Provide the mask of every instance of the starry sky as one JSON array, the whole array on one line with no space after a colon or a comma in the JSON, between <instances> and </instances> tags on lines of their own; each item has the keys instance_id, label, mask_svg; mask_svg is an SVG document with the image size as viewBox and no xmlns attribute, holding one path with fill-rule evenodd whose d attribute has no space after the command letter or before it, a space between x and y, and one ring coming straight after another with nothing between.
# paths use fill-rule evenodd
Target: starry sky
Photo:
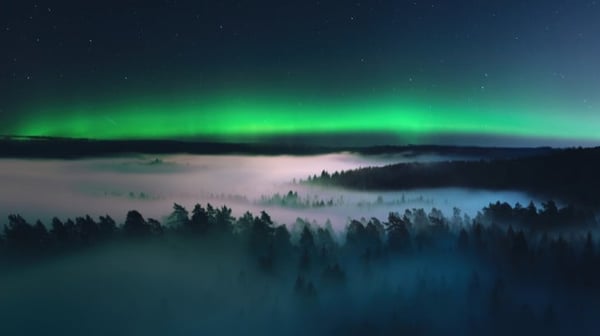
<instances>
[{"instance_id":1,"label":"starry sky","mask_svg":"<svg viewBox=\"0 0 600 336\"><path fill-rule=\"evenodd\" d=\"M335 0L307 1L263 0L245 1L134 0L78 1L31 1L9 0L0 2L0 134L115 139L216 139L226 141L303 138L330 142L334 138L393 143L442 143L478 145L600 145L600 4L596 1L566 0L524 1L507 0L403 1L396 0L348 1Z\"/></svg>"}]
</instances>

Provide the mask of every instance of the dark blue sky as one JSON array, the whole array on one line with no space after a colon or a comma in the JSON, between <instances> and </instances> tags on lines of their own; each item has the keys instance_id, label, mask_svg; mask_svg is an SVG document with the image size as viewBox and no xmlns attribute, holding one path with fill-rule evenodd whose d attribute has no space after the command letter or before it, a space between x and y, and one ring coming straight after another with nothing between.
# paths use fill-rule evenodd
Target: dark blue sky
<instances>
[{"instance_id":1,"label":"dark blue sky","mask_svg":"<svg viewBox=\"0 0 600 336\"><path fill-rule=\"evenodd\" d=\"M0 43L3 51L0 56L0 118L6 126L0 132L11 132L18 121L36 113L30 106L39 104L62 105L70 99L94 104L99 101L120 101L142 96L176 97L183 92L240 90L261 91L283 90L328 97L400 92L404 94L464 101L472 99L493 105L500 101L513 100L531 108L536 115L548 105L561 107L556 111L590 122L600 113L600 5L595 1L391 1L104 1L93 4L77 1L12 1L0 3Z\"/></svg>"}]
</instances>

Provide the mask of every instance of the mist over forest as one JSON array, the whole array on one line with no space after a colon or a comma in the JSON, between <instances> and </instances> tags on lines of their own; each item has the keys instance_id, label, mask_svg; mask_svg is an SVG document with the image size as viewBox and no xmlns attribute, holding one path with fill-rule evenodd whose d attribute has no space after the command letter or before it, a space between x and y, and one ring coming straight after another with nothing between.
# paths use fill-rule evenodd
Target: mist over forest
<instances>
[{"instance_id":1,"label":"mist over forest","mask_svg":"<svg viewBox=\"0 0 600 336\"><path fill-rule=\"evenodd\" d=\"M10 334L104 334L185 335L195 334L378 335L439 335L452 334L529 335L533 333L594 335L598 327L600 283L597 209L582 203L570 203L519 190L470 189L452 186L442 188L371 190L335 186L335 172L360 172L367 167L387 167L391 164L421 165L433 168L448 161L479 163L482 157L398 154L378 155L339 153L314 156L183 155L129 156L67 160L3 159L0 171L3 230L0 236L0 314L3 328Z\"/></svg>"},{"instance_id":2,"label":"mist over forest","mask_svg":"<svg viewBox=\"0 0 600 336\"><path fill-rule=\"evenodd\" d=\"M430 211L415 208L388 214L387 218L353 219L339 232L328 223L318 225L299 219L289 225L275 223L267 212L233 217L231 208L198 204L190 211L176 203L164 223L131 209L122 223L108 215L95 218L86 215L64 220L55 217L50 223L29 223L20 215L10 215L0 241L0 275L2 282L0 313L3 317L3 331L24 335L45 332L64 334L168 334L183 335L202 333L229 335L275 333L292 334L355 335L366 334L389 335L400 333L432 335L455 334L528 335L532 333L593 335L598 325L600 274L595 266L600 259L596 237L598 224L594 214L547 201L538 209L532 202L526 206L498 202L484 207L473 219L456 208L448 215L434 208Z\"/></svg>"},{"instance_id":3,"label":"mist over forest","mask_svg":"<svg viewBox=\"0 0 600 336\"><path fill-rule=\"evenodd\" d=\"M228 335L361 335L497 335L600 336L600 0L308 1L263 0L57 1L0 0L0 336L77 335L172 336Z\"/></svg>"},{"instance_id":4,"label":"mist over forest","mask_svg":"<svg viewBox=\"0 0 600 336\"><path fill-rule=\"evenodd\" d=\"M301 156L279 155L274 156L214 155L210 156L176 155L150 156L144 155L70 160L0 159L0 182L5 187L0 190L0 219L12 213L19 213L32 222L38 219L49 221L53 216L66 217L80 216L82 211L95 216L105 215L108 211L122 221L127 210L136 209L151 217L162 219L174 201L190 208L197 202L232 206L239 216L247 209L257 213L265 209L280 223L292 223L297 217L322 222L330 219L334 226L341 229L350 218L386 217L389 212L413 207L438 208L450 213L457 206L472 216L486 204L499 200L525 204L533 200L538 206L543 199L516 190L494 191L458 188L407 190L359 191L305 184L300 181L324 170L337 171L402 162L433 162L451 159L476 159L480 157L400 153L395 154L363 155L348 153L336 153L316 156ZM282 200L290 191L298 197L284 205Z\"/></svg>"}]
</instances>

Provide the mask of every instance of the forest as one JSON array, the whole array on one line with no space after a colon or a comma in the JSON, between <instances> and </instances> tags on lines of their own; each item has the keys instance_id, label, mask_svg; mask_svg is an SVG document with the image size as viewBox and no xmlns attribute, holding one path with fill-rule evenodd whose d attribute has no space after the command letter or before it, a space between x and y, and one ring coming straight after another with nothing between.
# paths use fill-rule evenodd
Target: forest
<instances>
[{"instance_id":1,"label":"forest","mask_svg":"<svg viewBox=\"0 0 600 336\"><path fill-rule=\"evenodd\" d=\"M220 259L232 270L224 277L231 277L242 290L267 283L278 299L293 307L290 316L280 318L295 321L277 326L283 332L346 335L449 334L495 335L564 334L592 334L599 322L595 317L600 311L600 255L596 238L598 224L593 212L573 206L558 207L554 201L547 201L538 208L534 203L526 205L496 202L484 207L473 219L456 208L447 216L437 209L408 209L403 213L392 212L386 219L349 219L344 231L336 233L328 222L322 225L299 218L289 225L275 223L265 211L257 215L247 212L238 218L232 217L232 208L198 204L190 211L177 203L163 223L133 210L128 212L124 223L117 223L108 215L95 219L87 215L65 220L54 218L51 223L30 223L19 215L10 215L0 238L0 276L77 254L86 255L87 251L118 246L127 254L140 244L151 246L185 246L176 259L205 273L222 272L223 265L211 270L202 260L201 254ZM230 312L245 299L237 297L221 315L224 320L242 318ZM270 322L269 303L263 302L254 313L264 312L264 319ZM223 325L211 326L201 331L223 333ZM183 255L195 255L193 251L202 251L195 263ZM200 319L194 323L202 328L204 321ZM292 324L296 330L286 330Z\"/></svg>"},{"instance_id":2,"label":"forest","mask_svg":"<svg viewBox=\"0 0 600 336\"><path fill-rule=\"evenodd\" d=\"M559 199L572 203L577 203L589 206L600 206L598 194L600 182L596 175L600 169L600 148L568 148L532 156L496 159L483 159L476 161L451 161L435 163L404 163L389 165L382 167L370 167L338 172L323 171L319 176L315 175L308 177L305 183L333 186L364 190L401 190L425 188L459 187L477 189L502 190L520 190L550 198Z\"/></svg>"},{"instance_id":3,"label":"forest","mask_svg":"<svg viewBox=\"0 0 600 336\"><path fill-rule=\"evenodd\" d=\"M366 146L331 145L329 140L327 146L322 144L304 144L291 141L274 141L267 143L243 143L229 142L225 143L199 139L179 140L108 140L49 137L21 136L0 136L0 158L53 158L70 159L90 157L107 157L134 153L141 154L165 154L182 153L203 155L218 154L279 155L285 154L296 155L311 155L344 152L349 152L365 155L387 155L395 153L405 153L409 156L415 156L428 154L446 156L478 157L493 158L509 158L526 157L551 153L557 150L548 147L528 148L460 146L426 145Z\"/></svg>"}]
</instances>

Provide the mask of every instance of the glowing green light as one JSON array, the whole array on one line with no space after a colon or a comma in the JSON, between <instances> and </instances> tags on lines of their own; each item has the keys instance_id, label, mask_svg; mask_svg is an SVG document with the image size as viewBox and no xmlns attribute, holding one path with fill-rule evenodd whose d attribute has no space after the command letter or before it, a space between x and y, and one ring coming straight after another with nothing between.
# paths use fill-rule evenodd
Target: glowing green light
<instances>
[{"instance_id":1,"label":"glowing green light","mask_svg":"<svg viewBox=\"0 0 600 336\"><path fill-rule=\"evenodd\" d=\"M565 108L534 105L520 106L499 101L478 103L437 99L430 101L426 98L373 97L366 99L336 99L302 100L297 97L282 95L267 97L260 95L232 95L206 97L165 101L147 99L108 104L91 104L83 106L64 104L60 106L34 107L23 121L12 133L27 136L52 136L109 139L130 139L145 138L152 139L202 136L227 138L318 133L367 132L387 132L403 135L410 134L416 136L440 133L451 134L480 134L598 140L600 136L596 126L600 124L600 115L585 123L570 117Z\"/></svg>"}]
</instances>

